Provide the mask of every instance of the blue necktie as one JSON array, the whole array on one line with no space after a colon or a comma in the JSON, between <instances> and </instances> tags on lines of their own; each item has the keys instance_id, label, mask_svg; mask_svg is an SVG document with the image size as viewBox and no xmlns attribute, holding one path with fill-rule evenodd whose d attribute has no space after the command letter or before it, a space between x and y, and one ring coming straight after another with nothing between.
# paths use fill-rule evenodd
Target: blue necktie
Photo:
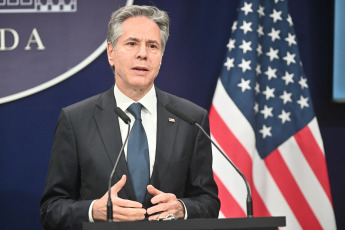
<instances>
[{"instance_id":1,"label":"blue necktie","mask_svg":"<svg viewBox=\"0 0 345 230\"><path fill-rule=\"evenodd\" d=\"M128 142L127 153L127 163L130 175L130 177L135 194L137 201L143 203L146 194L147 186L149 182L149 172L150 174L149 165L149 154L147 138L143 125L142 126L141 113L142 105L139 103L134 103L128 107L127 110L129 112L135 117L135 121L131 130Z\"/></svg>"}]
</instances>

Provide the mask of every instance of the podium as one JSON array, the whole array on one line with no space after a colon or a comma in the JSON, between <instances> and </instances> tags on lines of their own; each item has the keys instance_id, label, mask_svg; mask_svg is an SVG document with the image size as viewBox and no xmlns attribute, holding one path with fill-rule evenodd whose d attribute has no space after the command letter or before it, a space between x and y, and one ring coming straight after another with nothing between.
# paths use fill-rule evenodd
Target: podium
<instances>
[{"instance_id":1,"label":"podium","mask_svg":"<svg viewBox=\"0 0 345 230\"><path fill-rule=\"evenodd\" d=\"M125 222L115 222L111 223L107 222L89 223L83 223L83 230L151 230L212 230L239 229L271 230L278 229L278 227L283 227L286 225L286 221L285 217L253 217L249 218L235 218L213 219L193 219L181 220L159 221L147 221Z\"/></svg>"}]
</instances>

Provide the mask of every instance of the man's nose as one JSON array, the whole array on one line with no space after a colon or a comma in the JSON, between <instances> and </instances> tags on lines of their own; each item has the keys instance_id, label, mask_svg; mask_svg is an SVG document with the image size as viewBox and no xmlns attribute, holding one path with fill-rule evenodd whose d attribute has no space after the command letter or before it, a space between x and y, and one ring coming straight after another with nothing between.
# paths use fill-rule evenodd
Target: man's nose
<instances>
[{"instance_id":1,"label":"man's nose","mask_svg":"<svg viewBox=\"0 0 345 230\"><path fill-rule=\"evenodd\" d=\"M138 49L137 58L141 59L145 59L146 61L147 55L147 47L144 43L143 45L140 45Z\"/></svg>"}]
</instances>

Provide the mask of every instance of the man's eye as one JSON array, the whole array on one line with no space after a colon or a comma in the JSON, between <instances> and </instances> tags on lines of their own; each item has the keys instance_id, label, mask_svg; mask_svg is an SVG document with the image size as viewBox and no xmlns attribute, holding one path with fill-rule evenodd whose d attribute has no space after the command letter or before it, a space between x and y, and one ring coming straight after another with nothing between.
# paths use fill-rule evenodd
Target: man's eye
<instances>
[{"instance_id":1,"label":"man's eye","mask_svg":"<svg viewBox=\"0 0 345 230\"><path fill-rule=\"evenodd\" d=\"M128 45L133 46L135 45L135 42L129 42Z\"/></svg>"},{"instance_id":2,"label":"man's eye","mask_svg":"<svg viewBox=\"0 0 345 230\"><path fill-rule=\"evenodd\" d=\"M156 49L157 47L157 45L151 44L148 46L152 49Z\"/></svg>"}]
</instances>

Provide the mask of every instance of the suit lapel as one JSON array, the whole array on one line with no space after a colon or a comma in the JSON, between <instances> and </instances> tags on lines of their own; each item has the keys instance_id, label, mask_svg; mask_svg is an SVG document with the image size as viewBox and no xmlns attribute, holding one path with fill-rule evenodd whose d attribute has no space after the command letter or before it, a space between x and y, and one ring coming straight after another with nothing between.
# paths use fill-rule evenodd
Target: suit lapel
<instances>
[{"instance_id":1,"label":"suit lapel","mask_svg":"<svg viewBox=\"0 0 345 230\"><path fill-rule=\"evenodd\" d=\"M122 145L122 139L121 139L119 123L118 118L115 112L116 102L113 92L113 87L101 95L96 105L96 108L94 114L94 118L97 124L99 132L102 138L103 142L105 146L107 156L113 168L117 158ZM127 180L125 186L120 192L125 198L135 200L135 196L130 179L124 154L122 154L119 161L115 174L112 181L113 186L123 175L127 175ZM109 174L110 177L110 171Z\"/></svg>"},{"instance_id":2,"label":"suit lapel","mask_svg":"<svg viewBox=\"0 0 345 230\"><path fill-rule=\"evenodd\" d=\"M178 121L174 115L173 115L165 109L165 105L170 103L168 96L163 92L156 88L157 100L157 141L155 161L150 183L157 188L161 187L160 186L160 181L164 180L165 171L170 160L173 149L174 144L178 125ZM169 121L169 118L175 118L175 122Z\"/></svg>"}]
</instances>

